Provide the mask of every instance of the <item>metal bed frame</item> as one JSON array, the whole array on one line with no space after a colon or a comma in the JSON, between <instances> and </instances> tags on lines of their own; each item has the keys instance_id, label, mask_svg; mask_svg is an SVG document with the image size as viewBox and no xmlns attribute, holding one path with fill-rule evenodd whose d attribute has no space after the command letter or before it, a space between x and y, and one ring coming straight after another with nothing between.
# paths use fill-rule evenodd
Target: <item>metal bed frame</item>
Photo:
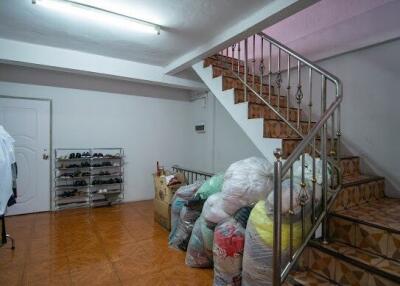
<instances>
[{"instance_id":1,"label":"metal bed frame","mask_svg":"<svg viewBox=\"0 0 400 286\"><path fill-rule=\"evenodd\" d=\"M172 168L173 171L182 173L184 175L188 182L188 184L191 184L200 178L205 180L213 176L215 174L202 171L199 171L185 168L178 165L173 165Z\"/></svg>"}]
</instances>

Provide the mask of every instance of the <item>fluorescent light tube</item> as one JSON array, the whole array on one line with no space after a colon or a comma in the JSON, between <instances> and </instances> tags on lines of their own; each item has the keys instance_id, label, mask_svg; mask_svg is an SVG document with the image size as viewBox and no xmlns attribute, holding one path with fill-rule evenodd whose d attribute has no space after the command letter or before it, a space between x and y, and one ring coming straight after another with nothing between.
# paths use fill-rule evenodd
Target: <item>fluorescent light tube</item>
<instances>
[{"instance_id":1,"label":"fluorescent light tube","mask_svg":"<svg viewBox=\"0 0 400 286\"><path fill-rule=\"evenodd\" d=\"M64 13L102 23L103 24L120 28L160 35L160 26L155 24L138 19L125 15L106 10L96 7L80 3L74 1L64 0L32 0L32 3L37 5L42 6L55 11Z\"/></svg>"}]
</instances>

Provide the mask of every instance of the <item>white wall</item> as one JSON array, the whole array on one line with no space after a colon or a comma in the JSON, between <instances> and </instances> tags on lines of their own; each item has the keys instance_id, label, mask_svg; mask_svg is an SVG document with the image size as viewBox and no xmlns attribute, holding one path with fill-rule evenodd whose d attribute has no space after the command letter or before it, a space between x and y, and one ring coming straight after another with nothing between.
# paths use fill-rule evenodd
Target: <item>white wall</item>
<instances>
[{"instance_id":1,"label":"white wall","mask_svg":"<svg viewBox=\"0 0 400 286\"><path fill-rule=\"evenodd\" d=\"M205 98L196 100L191 103L192 141L193 150L190 161L193 168L214 172L226 170L230 164L238 160L253 156L263 156L260 152L250 140L225 109L216 99L212 93L207 93ZM206 123L206 133L196 133L194 130L194 125L200 123Z\"/></svg>"},{"instance_id":2,"label":"white wall","mask_svg":"<svg viewBox=\"0 0 400 286\"><path fill-rule=\"evenodd\" d=\"M386 191L388 195L400 197L400 155L399 151L400 141L400 115L399 111L400 103L400 58L397 54L400 50L400 39L322 61L318 63L327 70L336 75L342 80L344 89L344 99L342 105L343 144L355 155L361 156L364 171L386 177Z\"/></svg>"},{"instance_id":3,"label":"white wall","mask_svg":"<svg viewBox=\"0 0 400 286\"><path fill-rule=\"evenodd\" d=\"M68 148L75 147L79 148L100 147L125 147L126 160L125 173L126 201L149 199L153 198L154 194L153 182L151 175L155 168L157 159L165 166L176 164L187 166L189 147L187 143L191 128L189 119L191 104L188 100L188 95L185 91L152 86L145 86L128 83L95 79L90 77L72 75L0 65L0 95L36 98L52 98L53 110L53 148L63 147ZM111 91L118 91L118 93L100 92L101 89ZM33 81L39 81L41 85L33 84ZM94 90L77 89L87 87ZM63 86L55 87L50 85Z\"/></svg>"}]
</instances>

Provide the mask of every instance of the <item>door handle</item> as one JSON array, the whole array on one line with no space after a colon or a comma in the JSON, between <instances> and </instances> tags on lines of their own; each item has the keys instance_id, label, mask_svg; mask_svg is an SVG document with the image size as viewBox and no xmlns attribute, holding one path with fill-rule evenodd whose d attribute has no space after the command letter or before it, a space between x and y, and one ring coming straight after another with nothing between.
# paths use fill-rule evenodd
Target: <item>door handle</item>
<instances>
[{"instance_id":1,"label":"door handle","mask_svg":"<svg viewBox=\"0 0 400 286\"><path fill-rule=\"evenodd\" d=\"M48 160L49 158L49 154L48 156L47 150L44 150L44 153L42 155L42 159L44 160Z\"/></svg>"}]
</instances>

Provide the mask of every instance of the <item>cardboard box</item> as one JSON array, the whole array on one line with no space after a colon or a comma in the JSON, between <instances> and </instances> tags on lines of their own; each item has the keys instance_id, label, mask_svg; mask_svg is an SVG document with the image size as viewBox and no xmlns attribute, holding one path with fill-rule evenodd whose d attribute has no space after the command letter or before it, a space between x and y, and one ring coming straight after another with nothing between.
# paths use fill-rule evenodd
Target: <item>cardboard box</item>
<instances>
[{"instance_id":1,"label":"cardboard box","mask_svg":"<svg viewBox=\"0 0 400 286\"><path fill-rule=\"evenodd\" d=\"M184 176L182 173L178 173L174 175L178 178L178 180L182 182L181 184L171 185L173 186L168 186L165 179L165 176L158 176L155 174L153 174L155 191L155 199L157 199L166 203L171 203L172 198L177 189L183 185L185 185L185 181L186 181Z\"/></svg>"},{"instance_id":2,"label":"cardboard box","mask_svg":"<svg viewBox=\"0 0 400 286\"><path fill-rule=\"evenodd\" d=\"M170 231L171 227L171 206L170 204L160 200L156 199L154 199L154 220L160 224L162 226L169 231Z\"/></svg>"}]
</instances>

